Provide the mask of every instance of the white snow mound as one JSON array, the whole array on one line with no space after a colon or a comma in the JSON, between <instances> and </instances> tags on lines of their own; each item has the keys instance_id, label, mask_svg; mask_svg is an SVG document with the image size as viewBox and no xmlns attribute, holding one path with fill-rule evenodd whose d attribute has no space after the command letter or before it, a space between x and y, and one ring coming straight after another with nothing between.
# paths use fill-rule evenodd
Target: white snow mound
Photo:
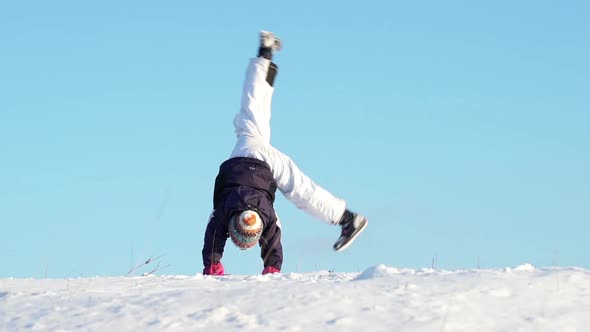
<instances>
[{"instance_id":1,"label":"white snow mound","mask_svg":"<svg viewBox=\"0 0 590 332\"><path fill-rule=\"evenodd\" d=\"M398 269L393 267L389 267L383 264L380 264L369 268L362 272L355 280L364 280L389 276L396 275L400 274L402 272Z\"/></svg>"}]
</instances>

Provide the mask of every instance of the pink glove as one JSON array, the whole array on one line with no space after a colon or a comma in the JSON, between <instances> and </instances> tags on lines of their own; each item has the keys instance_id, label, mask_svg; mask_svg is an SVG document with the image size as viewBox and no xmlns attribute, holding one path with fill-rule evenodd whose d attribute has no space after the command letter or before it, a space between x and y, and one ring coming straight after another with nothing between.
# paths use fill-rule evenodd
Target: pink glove
<instances>
[{"instance_id":1,"label":"pink glove","mask_svg":"<svg viewBox=\"0 0 590 332\"><path fill-rule=\"evenodd\" d=\"M270 273L280 273L281 271L275 267L273 266L268 266L263 269L262 274L263 275Z\"/></svg>"},{"instance_id":2,"label":"pink glove","mask_svg":"<svg viewBox=\"0 0 590 332\"><path fill-rule=\"evenodd\" d=\"M221 262L217 262L219 263L215 263L209 266L206 266L203 270L203 275L224 275L224 268Z\"/></svg>"}]
</instances>

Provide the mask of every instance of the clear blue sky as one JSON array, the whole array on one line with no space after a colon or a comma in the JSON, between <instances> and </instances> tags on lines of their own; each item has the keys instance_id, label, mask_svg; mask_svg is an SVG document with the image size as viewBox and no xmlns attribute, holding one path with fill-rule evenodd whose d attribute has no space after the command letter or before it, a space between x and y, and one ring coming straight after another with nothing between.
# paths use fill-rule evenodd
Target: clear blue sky
<instances>
[{"instance_id":1,"label":"clear blue sky","mask_svg":"<svg viewBox=\"0 0 590 332\"><path fill-rule=\"evenodd\" d=\"M505 267L527 262L538 266L573 265L590 268L590 89L590 5L584 1L302 1L291 2L205 1L50 1L7 1L0 3L0 277L53 277L125 274L132 264L163 253L162 263L172 265L161 273L192 274L200 272L204 227L212 206L212 187L220 163L230 154L235 139L231 122L239 106L241 86L246 63L256 50L259 29L275 31L285 42L284 50L275 57L280 67L274 102L272 142L320 184L348 201L350 208L369 216L370 226L348 250L335 254L331 248L340 231L299 211L280 195L276 206L283 223L284 272L319 270L357 271L378 263L404 267L430 267L434 256L440 269ZM229 241L224 262L228 273L259 273L262 268L258 248L240 253Z\"/></svg>"}]
</instances>

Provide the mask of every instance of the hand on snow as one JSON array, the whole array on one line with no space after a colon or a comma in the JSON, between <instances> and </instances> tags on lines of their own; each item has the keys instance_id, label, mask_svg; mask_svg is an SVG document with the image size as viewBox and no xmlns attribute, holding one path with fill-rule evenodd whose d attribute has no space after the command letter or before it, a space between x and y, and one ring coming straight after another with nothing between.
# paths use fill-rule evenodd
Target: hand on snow
<instances>
[{"instance_id":1,"label":"hand on snow","mask_svg":"<svg viewBox=\"0 0 590 332\"><path fill-rule=\"evenodd\" d=\"M262 274L263 275L270 273L280 273L280 270L273 266L268 266L263 269Z\"/></svg>"},{"instance_id":2,"label":"hand on snow","mask_svg":"<svg viewBox=\"0 0 590 332\"><path fill-rule=\"evenodd\" d=\"M224 275L224 268L221 262L217 262L219 263L215 263L209 266L206 266L203 270L203 275Z\"/></svg>"}]
</instances>

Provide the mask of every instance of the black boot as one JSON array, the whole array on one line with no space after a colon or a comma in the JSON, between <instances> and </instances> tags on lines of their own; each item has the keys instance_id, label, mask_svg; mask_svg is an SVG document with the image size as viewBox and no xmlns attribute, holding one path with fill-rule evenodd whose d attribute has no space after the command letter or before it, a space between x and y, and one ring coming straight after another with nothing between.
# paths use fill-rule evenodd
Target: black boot
<instances>
[{"instance_id":1,"label":"black boot","mask_svg":"<svg viewBox=\"0 0 590 332\"><path fill-rule=\"evenodd\" d=\"M338 224L342 227L340 238L336 242L333 247L335 251L340 251L344 249L349 246L360 233L367 227L368 221L364 216L346 210Z\"/></svg>"},{"instance_id":2,"label":"black boot","mask_svg":"<svg viewBox=\"0 0 590 332\"><path fill-rule=\"evenodd\" d=\"M282 47L282 41L271 32L267 31L260 31L260 44L258 53L258 57L261 57L272 61L272 57L274 52L279 51Z\"/></svg>"}]
</instances>

